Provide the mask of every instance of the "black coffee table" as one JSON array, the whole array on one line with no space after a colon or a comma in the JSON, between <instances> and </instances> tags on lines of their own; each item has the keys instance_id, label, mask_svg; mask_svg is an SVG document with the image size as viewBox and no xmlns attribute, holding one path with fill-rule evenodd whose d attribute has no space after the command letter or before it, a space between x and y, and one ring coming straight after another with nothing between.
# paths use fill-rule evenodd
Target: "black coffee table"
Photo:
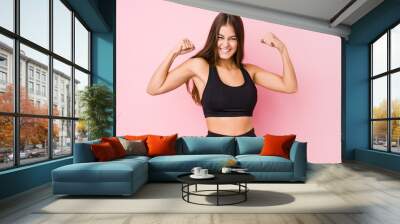
<instances>
[{"instance_id":1,"label":"black coffee table","mask_svg":"<svg viewBox=\"0 0 400 224\"><path fill-rule=\"evenodd\" d=\"M178 175L177 180L183 184L181 189L182 193L182 199L187 202L190 203L202 205L214 205L216 204L207 204L197 203L189 200L191 195L209 197L209 196L216 197L217 206L238 204L247 200L247 193L249 190L246 184L255 180L255 177L253 175L246 173L227 173L229 174L215 173L213 174L215 177L211 179L194 179L190 177L191 173L186 174ZM228 197L230 196L241 196L240 200L229 203L220 203L220 197ZM200 184L201 185L216 185L216 190L198 190L196 186ZM220 185L237 185L239 189L235 190L228 190L220 189ZM202 194L202 192L214 192L217 194ZM190 186L192 186L195 185L195 191L190 191Z\"/></svg>"}]
</instances>

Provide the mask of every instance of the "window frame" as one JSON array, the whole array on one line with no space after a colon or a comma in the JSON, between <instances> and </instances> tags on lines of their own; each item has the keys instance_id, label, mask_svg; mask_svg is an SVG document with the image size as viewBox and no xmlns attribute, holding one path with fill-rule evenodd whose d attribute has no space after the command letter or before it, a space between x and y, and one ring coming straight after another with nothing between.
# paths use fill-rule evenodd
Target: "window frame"
<instances>
[{"instance_id":1,"label":"window frame","mask_svg":"<svg viewBox=\"0 0 400 224\"><path fill-rule=\"evenodd\" d=\"M392 52L391 43L391 32L393 28L400 25L400 21L396 21L396 22L386 29L374 39L368 43L369 51L369 100L369 149L375 151L389 153L398 155L400 152L392 152L392 137L391 135L392 131L391 122L393 121L400 120L400 117L392 117L392 113L391 109L392 105L391 93L392 89L391 82L392 76L399 72L400 72L400 67L395 68L391 70L391 50ZM386 118L373 118L373 81L382 77L387 77L386 83L387 91L386 95L387 99L387 104L386 106L387 114ZM385 35L387 33L387 64L386 71L379 74L373 75L373 44ZM387 138L386 139L386 151L381 150L374 148L373 123L375 121L386 121L387 130L386 131Z\"/></svg>"},{"instance_id":2,"label":"window frame","mask_svg":"<svg viewBox=\"0 0 400 224\"><path fill-rule=\"evenodd\" d=\"M14 157L13 166L0 168L0 172L40 163L48 161L61 159L67 157L73 156L75 139L75 126L80 117L75 117L75 107L70 108L72 113L68 116L59 116L53 115L53 98L54 94L53 89L53 58L67 65L71 66L71 90L72 96L75 96L75 90L74 86L75 78L75 68L89 76L89 81L88 86L92 85L92 66L91 56L92 42L91 44L92 31L80 16L72 8L65 0L59 0L71 13L70 24L71 22L71 59L67 59L53 51L53 25L54 21L53 14L53 0L48 0L49 6L49 50L25 38L20 35L20 0L13 0L14 19L14 32L0 26L0 35L13 39L13 61L11 73L14 79L14 91L13 96L14 108L13 112L4 112L0 111L0 116L6 117L11 116L13 120L13 153ZM48 67L48 81L45 88L48 93L44 92L48 97L48 111L46 115L20 113L20 45L22 44L48 56L49 60ZM28 118L43 118L47 119L48 125L47 147L48 155L41 160L36 162L21 164L20 157L20 119L25 117ZM57 120L62 120L71 121L71 143L70 141L71 154L60 156L53 155L54 150L53 143L53 123ZM75 63L75 18L81 23L88 32L88 70ZM28 71L26 77L26 81L32 80L34 84L42 82L41 76L42 72L39 72L39 79L36 83L36 69L33 67L33 79L30 79L30 75ZM75 102L75 97L72 97L72 106ZM27 63L27 72L30 67ZM42 97L42 94L37 95Z\"/></svg>"}]
</instances>

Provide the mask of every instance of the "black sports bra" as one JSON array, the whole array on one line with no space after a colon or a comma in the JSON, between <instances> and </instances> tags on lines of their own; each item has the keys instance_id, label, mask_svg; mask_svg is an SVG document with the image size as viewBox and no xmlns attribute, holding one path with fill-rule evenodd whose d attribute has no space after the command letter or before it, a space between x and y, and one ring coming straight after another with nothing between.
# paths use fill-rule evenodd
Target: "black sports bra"
<instances>
[{"instance_id":1,"label":"black sports bra","mask_svg":"<svg viewBox=\"0 0 400 224\"><path fill-rule=\"evenodd\" d=\"M248 116L252 116L253 111L257 101L257 90L247 71L241 66L239 67L244 78L244 83L240 86L230 86L223 83L218 74L216 67L210 65L208 78L201 101L203 107L204 117L229 117Z\"/></svg>"}]
</instances>

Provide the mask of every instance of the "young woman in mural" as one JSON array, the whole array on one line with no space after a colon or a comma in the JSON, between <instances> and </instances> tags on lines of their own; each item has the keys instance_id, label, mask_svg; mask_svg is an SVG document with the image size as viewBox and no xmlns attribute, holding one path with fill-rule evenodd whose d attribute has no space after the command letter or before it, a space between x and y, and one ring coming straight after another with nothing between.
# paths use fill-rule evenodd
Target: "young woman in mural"
<instances>
[{"instance_id":1,"label":"young woman in mural","mask_svg":"<svg viewBox=\"0 0 400 224\"><path fill-rule=\"evenodd\" d=\"M257 101L257 91L255 84L259 85L271 90L286 93L294 93L297 89L297 82L295 72L285 45L273 34L269 33L262 37L261 43L277 49L281 54L283 65L283 76L266 71L255 65L242 63L244 52L244 32L243 23L240 17L223 13L219 13L212 25L204 48L195 55L170 71L170 67L177 56L192 52L195 48L190 40L184 39L170 52L152 76L147 88L147 92L152 95L159 95L175 89L185 83L188 91L191 95L195 103L202 105L208 129L207 137L220 136L255 136L252 120L253 111ZM190 90L190 80L193 84Z\"/></svg>"}]
</instances>

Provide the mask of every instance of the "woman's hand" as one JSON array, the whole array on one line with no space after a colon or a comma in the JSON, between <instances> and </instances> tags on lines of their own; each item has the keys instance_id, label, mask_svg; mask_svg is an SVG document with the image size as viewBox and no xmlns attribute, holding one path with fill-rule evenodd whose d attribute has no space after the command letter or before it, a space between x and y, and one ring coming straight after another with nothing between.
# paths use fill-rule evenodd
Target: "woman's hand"
<instances>
[{"instance_id":1,"label":"woman's hand","mask_svg":"<svg viewBox=\"0 0 400 224\"><path fill-rule=\"evenodd\" d=\"M269 32L261 39L261 43L265 44L269 46L277 48L280 53L282 53L286 48L286 47L282 41L276 37L273 33Z\"/></svg>"},{"instance_id":2,"label":"woman's hand","mask_svg":"<svg viewBox=\"0 0 400 224\"><path fill-rule=\"evenodd\" d=\"M176 55L176 56L185 54L190 52L194 50L195 48L194 44L188 39L184 38L186 39L182 39L179 43L175 48L173 51L173 54Z\"/></svg>"}]
</instances>

